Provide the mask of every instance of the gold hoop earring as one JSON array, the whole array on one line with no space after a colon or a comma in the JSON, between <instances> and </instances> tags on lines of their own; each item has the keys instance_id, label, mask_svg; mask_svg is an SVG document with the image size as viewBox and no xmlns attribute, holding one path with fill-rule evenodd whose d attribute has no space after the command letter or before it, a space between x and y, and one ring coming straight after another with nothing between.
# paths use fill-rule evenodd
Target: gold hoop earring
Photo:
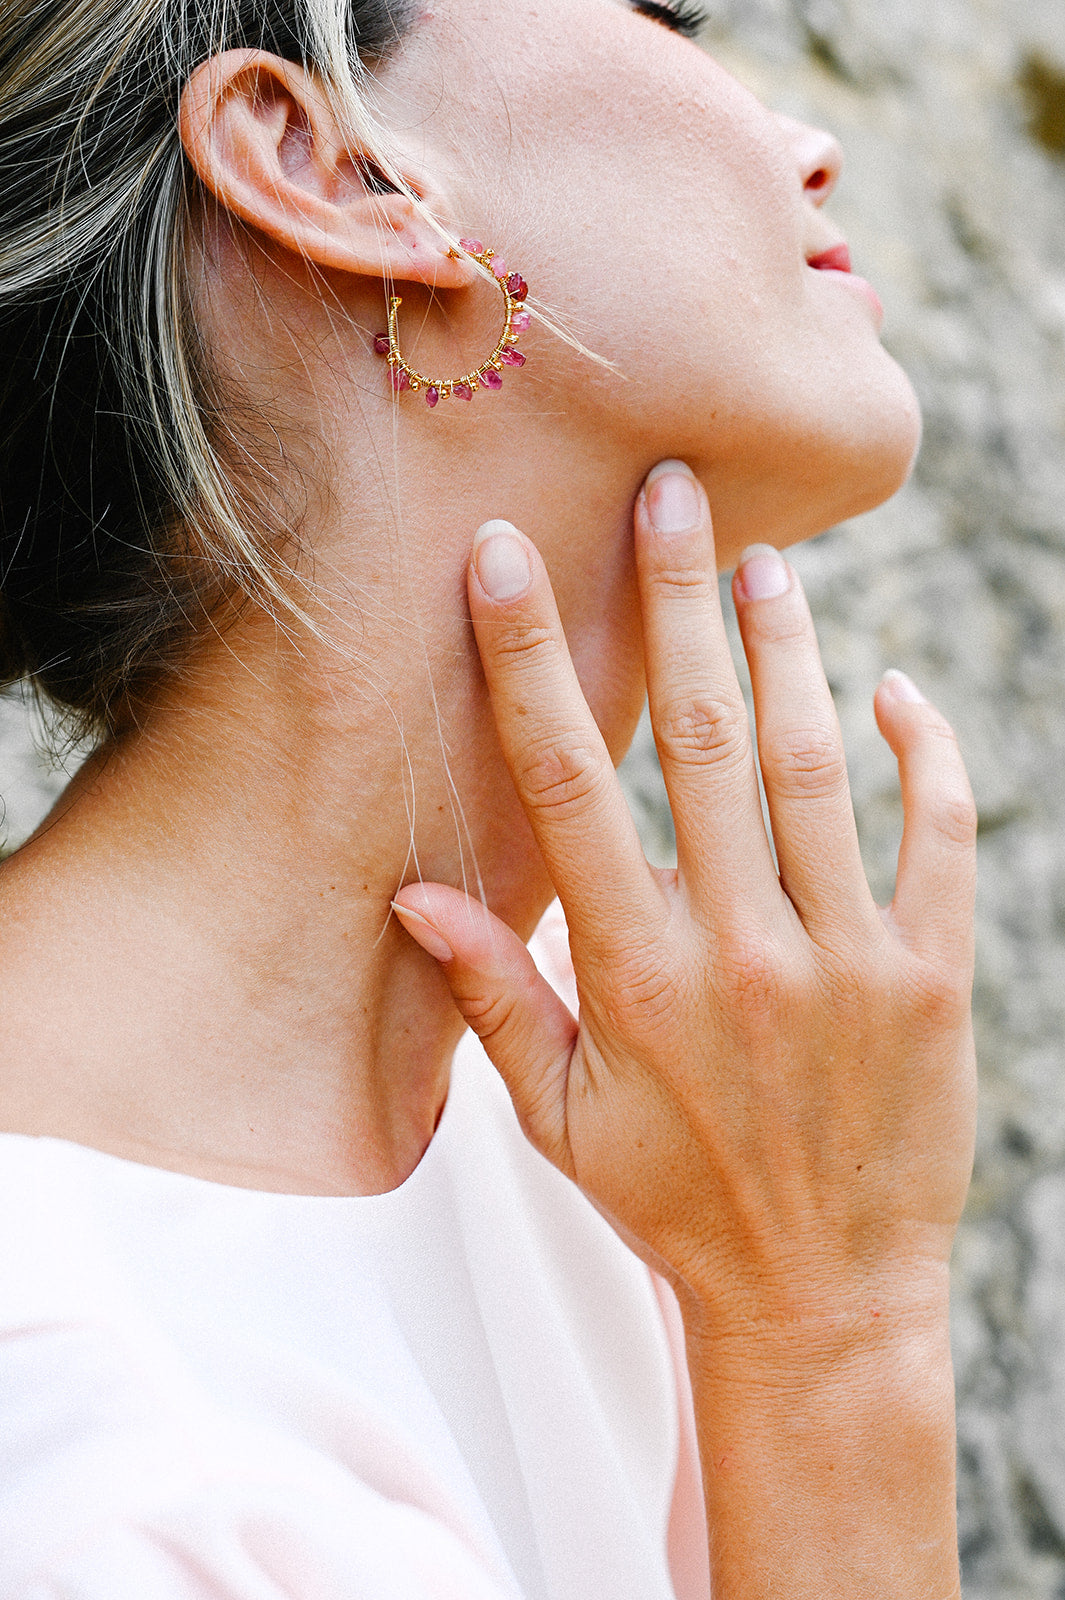
<instances>
[{"instance_id":1,"label":"gold hoop earring","mask_svg":"<svg viewBox=\"0 0 1065 1600\"><path fill-rule=\"evenodd\" d=\"M524 304L529 288L519 272L508 272L505 261L477 240L462 239L460 243L466 254L491 271L504 299L505 324L499 341L489 358L478 367L458 377L448 378L429 378L410 365L400 353L397 316L403 299L394 295L390 301L387 333L378 334L374 340L375 353L388 359L392 387L395 393L424 391L427 405L434 409L441 399L450 397L469 402L479 387L495 392L502 388L504 366L522 368L528 359L516 346L521 333L531 326L531 316ZM448 252L452 259L460 259L456 250Z\"/></svg>"}]
</instances>

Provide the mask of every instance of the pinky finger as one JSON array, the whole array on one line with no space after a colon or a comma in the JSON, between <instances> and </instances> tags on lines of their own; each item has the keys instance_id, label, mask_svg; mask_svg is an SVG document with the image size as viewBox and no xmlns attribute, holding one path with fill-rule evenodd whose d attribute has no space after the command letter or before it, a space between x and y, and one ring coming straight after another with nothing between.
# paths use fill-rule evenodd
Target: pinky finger
<instances>
[{"instance_id":1,"label":"pinky finger","mask_svg":"<svg viewBox=\"0 0 1065 1600\"><path fill-rule=\"evenodd\" d=\"M976 810L964 764L951 726L902 673L888 672L878 689L875 702L877 722L899 765L904 812L904 827L892 913L894 922L912 948L924 954L966 964L971 961L976 872Z\"/></svg>"}]
</instances>

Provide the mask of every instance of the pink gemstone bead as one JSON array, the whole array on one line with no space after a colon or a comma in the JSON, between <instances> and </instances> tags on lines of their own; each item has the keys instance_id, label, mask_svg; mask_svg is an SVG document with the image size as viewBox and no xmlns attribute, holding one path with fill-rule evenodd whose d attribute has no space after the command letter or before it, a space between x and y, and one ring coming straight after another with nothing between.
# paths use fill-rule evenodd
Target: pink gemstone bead
<instances>
[{"instance_id":1,"label":"pink gemstone bead","mask_svg":"<svg viewBox=\"0 0 1065 1600\"><path fill-rule=\"evenodd\" d=\"M469 254L475 256L481 256L484 252L484 245L480 240L472 239L460 239L460 246Z\"/></svg>"},{"instance_id":2,"label":"pink gemstone bead","mask_svg":"<svg viewBox=\"0 0 1065 1600\"><path fill-rule=\"evenodd\" d=\"M503 384L502 375L494 369L490 369L480 375L479 380L482 386L490 390L496 391L502 388Z\"/></svg>"},{"instance_id":3,"label":"pink gemstone bead","mask_svg":"<svg viewBox=\"0 0 1065 1600\"><path fill-rule=\"evenodd\" d=\"M439 389L434 385L430 385L426 392L426 404L431 408L435 408L439 402L440 396Z\"/></svg>"},{"instance_id":4,"label":"pink gemstone bead","mask_svg":"<svg viewBox=\"0 0 1065 1600\"><path fill-rule=\"evenodd\" d=\"M508 291L512 299L519 301L525 300L529 292L527 284L520 274L515 273L510 276L507 285Z\"/></svg>"},{"instance_id":5,"label":"pink gemstone bead","mask_svg":"<svg viewBox=\"0 0 1065 1600\"><path fill-rule=\"evenodd\" d=\"M462 383L454 385L453 393L454 397L467 402L472 401L473 396L473 392L469 385Z\"/></svg>"},{"instance_id":6,"label":"pink gemstone bead","mask_svg":"<svg viewBox=\"0 0 1065 1600\"><path fill-rule=\"evenodd\" d=\"M490 263L492 271L497 279L504 280L507 276L507 268L505 260L499 257L495 257Z\"/></svg>"},{"instance_id":7,"label":"pink gemstone bead","mask_svg":"<svg viewBox=\"0 0 1065 1600\"><path fill-rule=\"evenodd\" d=\"M387 333L375 335L373 345L375 353L381 356L388 356L390 349L390 340Z\"/></svg>"},{"instance_id":8,"label":"pink gemstone bead","mask_svg":"<svg viewBox=\"0 0 1065 1600\"><path fill-rule=\"evenodd\" d=\"M505 348L500 354L500 358L505 364L516 367L521 367L525 365L527 358L521 351L513 348Z\"/></svg>"},{"instance_id":9,"label":"pink gemstone bead","mask_svg":"<svg viewBox=\"0 0 1065 1600\"><path fill-rule=\"evenodd\" d=\"M513 314L511 321L511 327L512 331L517 332L528 330L531 326L531 317L529 313L525 311L520 311Z\"/></svg>"},{"instance_id":10,"label":"pink gemstone bead","mask_svg":"<svg viewBox=\"0 0 1065 1600\"><path fill-rule=\"evenodd\" d=\"M410 382L406 371L401 368L394 368L390 371L393 390L398 393L406 391L410 388Z\"/></svg>"}]
</instances>

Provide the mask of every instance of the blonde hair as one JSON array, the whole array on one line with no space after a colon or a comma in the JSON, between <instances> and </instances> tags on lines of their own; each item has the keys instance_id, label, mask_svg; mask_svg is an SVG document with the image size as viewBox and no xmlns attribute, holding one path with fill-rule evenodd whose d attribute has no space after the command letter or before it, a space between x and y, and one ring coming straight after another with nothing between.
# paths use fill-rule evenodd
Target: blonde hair
<instances>
[{"instance_id":1,"label":"blonde hair","mask_svg":"<svg viewBox=\"0 0 1065 1600\"><path fill-rule=\"evenodd\" d=\"M177 125L180 92L197 65L220 51L242 46L265 49L314 70L361 149L374 151L375 180L401 187L369 108L365 68L397 43L413 19L415 0L4 0L0 32L0 683L27 676L84 729L112 728L130 704L182 664L197 633L225 601L286 602L281 552L288 529L255 485L276 478L276 466L258 459L254 431L240 427L239 398L223 393L195 325L187 262L195 178L181 148Z\"/></svg>"}]
</instances>

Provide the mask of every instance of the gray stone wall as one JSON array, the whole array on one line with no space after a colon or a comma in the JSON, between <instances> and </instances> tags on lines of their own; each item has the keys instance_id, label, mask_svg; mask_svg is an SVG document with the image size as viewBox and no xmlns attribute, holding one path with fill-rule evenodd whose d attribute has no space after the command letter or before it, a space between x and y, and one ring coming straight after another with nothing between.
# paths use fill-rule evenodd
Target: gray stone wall
<instances>
[{"instance_id":1,"label":"gray stone wall","mask_svg":"<svg viewBox=\"0 0 1065 1600\"><path fill-rule=\"evenodd\" d=\"M983 1085L979 1146L972 1197L957 1247L955 1341L959 1402L962 1540L969 1600L1065 1598L1065 85L1065 0L718 0L708 41L712 50L773 106L829 127L843 140L849 164L833 210L850 238L857 266L879 286L888 309L885 338L915 379L926 412L926 443L912 484L889 506L798 551L846 733L868 868L878 895L888 898L901 817L891 760L876 734L869 700L884 667L905 668L952 718L963 740L981 811L980 944L976 1012ZM18 706L0 704L0 778L10 840L23 836L57 781L33 756ZM645 728L625 772L652 854L668 855L671 836Z\"/></svg>"}]
</instances>

